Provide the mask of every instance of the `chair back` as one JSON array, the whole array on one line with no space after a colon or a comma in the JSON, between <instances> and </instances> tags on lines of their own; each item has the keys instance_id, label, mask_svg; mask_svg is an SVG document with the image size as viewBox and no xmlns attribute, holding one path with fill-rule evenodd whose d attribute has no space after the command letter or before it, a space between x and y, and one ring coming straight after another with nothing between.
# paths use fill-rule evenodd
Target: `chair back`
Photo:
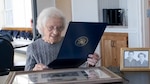
<instances>
[{"instance_id":1,"label":"chair back","mask_svg":"<svg viewBox=\"0 0 150 84\"><path fill-rule=\"evenodd\" d=\"M3 38L0 38L0 75L7 74L5 73L13 69L14 65L13 63L14 57L14 49L11 43L7 40Z\"/></svg>"}]
</instances>

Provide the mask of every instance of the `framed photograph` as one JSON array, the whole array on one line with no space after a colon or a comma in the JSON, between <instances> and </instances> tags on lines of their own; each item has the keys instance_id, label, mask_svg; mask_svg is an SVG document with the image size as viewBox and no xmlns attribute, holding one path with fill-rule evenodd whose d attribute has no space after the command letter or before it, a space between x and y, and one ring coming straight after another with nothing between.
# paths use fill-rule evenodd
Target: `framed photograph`
<instances>
[{"instance_id":1,"label":"framed photograph","mask_svg":"<svg viewBox=\"0 0 150 84\"><path fill-rule=\"evenodd\" d=\"M121 48L121 52L120 63L120 70L123 71L150 71L150 56L149 58L150 54L150 48Z\"/></svg>"},{"instance_id":2,"label":"framed photograph","mask_svg":"<svg viewBox=\"0 0 150 84\"><path fill-rule=\"evenodd\" d=\"M89 83L87 84L99 83L97 84L106 83L114 83L114 84L119 82L122 83L122 81L123 81L121 77L107 69L108 68L102 67L93 67L89 68L79 68L57 69L52 70L36 71L16 71L10 72L6 81L6 84L23 84L21 83L28 84L84 84Z\"/></svg>"}]
</instances>

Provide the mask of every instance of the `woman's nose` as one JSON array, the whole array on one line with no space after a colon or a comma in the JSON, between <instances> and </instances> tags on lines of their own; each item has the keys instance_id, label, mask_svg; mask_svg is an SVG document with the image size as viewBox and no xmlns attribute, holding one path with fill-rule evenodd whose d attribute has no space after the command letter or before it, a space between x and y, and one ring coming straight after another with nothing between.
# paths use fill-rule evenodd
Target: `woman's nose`
<instances>
[{"instance_id":1,"label":"woman's nose","mask_svg":"<svg viewBox=\"0 0 150 84\"><path fill-rule=\"evenodd\" d=\"M53 32L54 34L58 34L59 32L56 27L55 29L54 27Z\"/></svg>"}]
</instances>

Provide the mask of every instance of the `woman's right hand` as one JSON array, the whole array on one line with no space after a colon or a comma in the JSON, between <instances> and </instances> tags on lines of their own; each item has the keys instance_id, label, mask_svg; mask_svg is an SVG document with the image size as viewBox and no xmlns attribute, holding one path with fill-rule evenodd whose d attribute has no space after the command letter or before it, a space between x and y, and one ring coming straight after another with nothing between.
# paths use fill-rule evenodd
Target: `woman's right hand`
<instances>
[{"instance_id":1,"label":"woman's right hand","mask_svg":"<svg viewBox=\"0 0 150 84\"><path fill-rule=\"evenodd\" d=\"M48 67L43 64L39 63L38 65L37 63L33 69L33 71L36 71L50 69Z\"/></svg>"}]
</instances>

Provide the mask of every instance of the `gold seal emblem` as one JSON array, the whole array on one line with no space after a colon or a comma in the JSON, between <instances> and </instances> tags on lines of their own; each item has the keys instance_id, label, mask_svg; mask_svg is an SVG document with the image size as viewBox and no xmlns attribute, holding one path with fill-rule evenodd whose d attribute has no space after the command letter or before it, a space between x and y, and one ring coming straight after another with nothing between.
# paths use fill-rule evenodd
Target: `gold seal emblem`
<instances>
[{"instance_id":1,"label":"gold seal emblem","mask_svg":"<svg viewBox=\"0 0 150 84\"><path fill-rule=\"evenodd\" d=\"M86 36L82 36L78 38L77 38L75 42L75 45L80 47L85 46L88 42L88 38Z\"/></svg>"}]
</instances>

